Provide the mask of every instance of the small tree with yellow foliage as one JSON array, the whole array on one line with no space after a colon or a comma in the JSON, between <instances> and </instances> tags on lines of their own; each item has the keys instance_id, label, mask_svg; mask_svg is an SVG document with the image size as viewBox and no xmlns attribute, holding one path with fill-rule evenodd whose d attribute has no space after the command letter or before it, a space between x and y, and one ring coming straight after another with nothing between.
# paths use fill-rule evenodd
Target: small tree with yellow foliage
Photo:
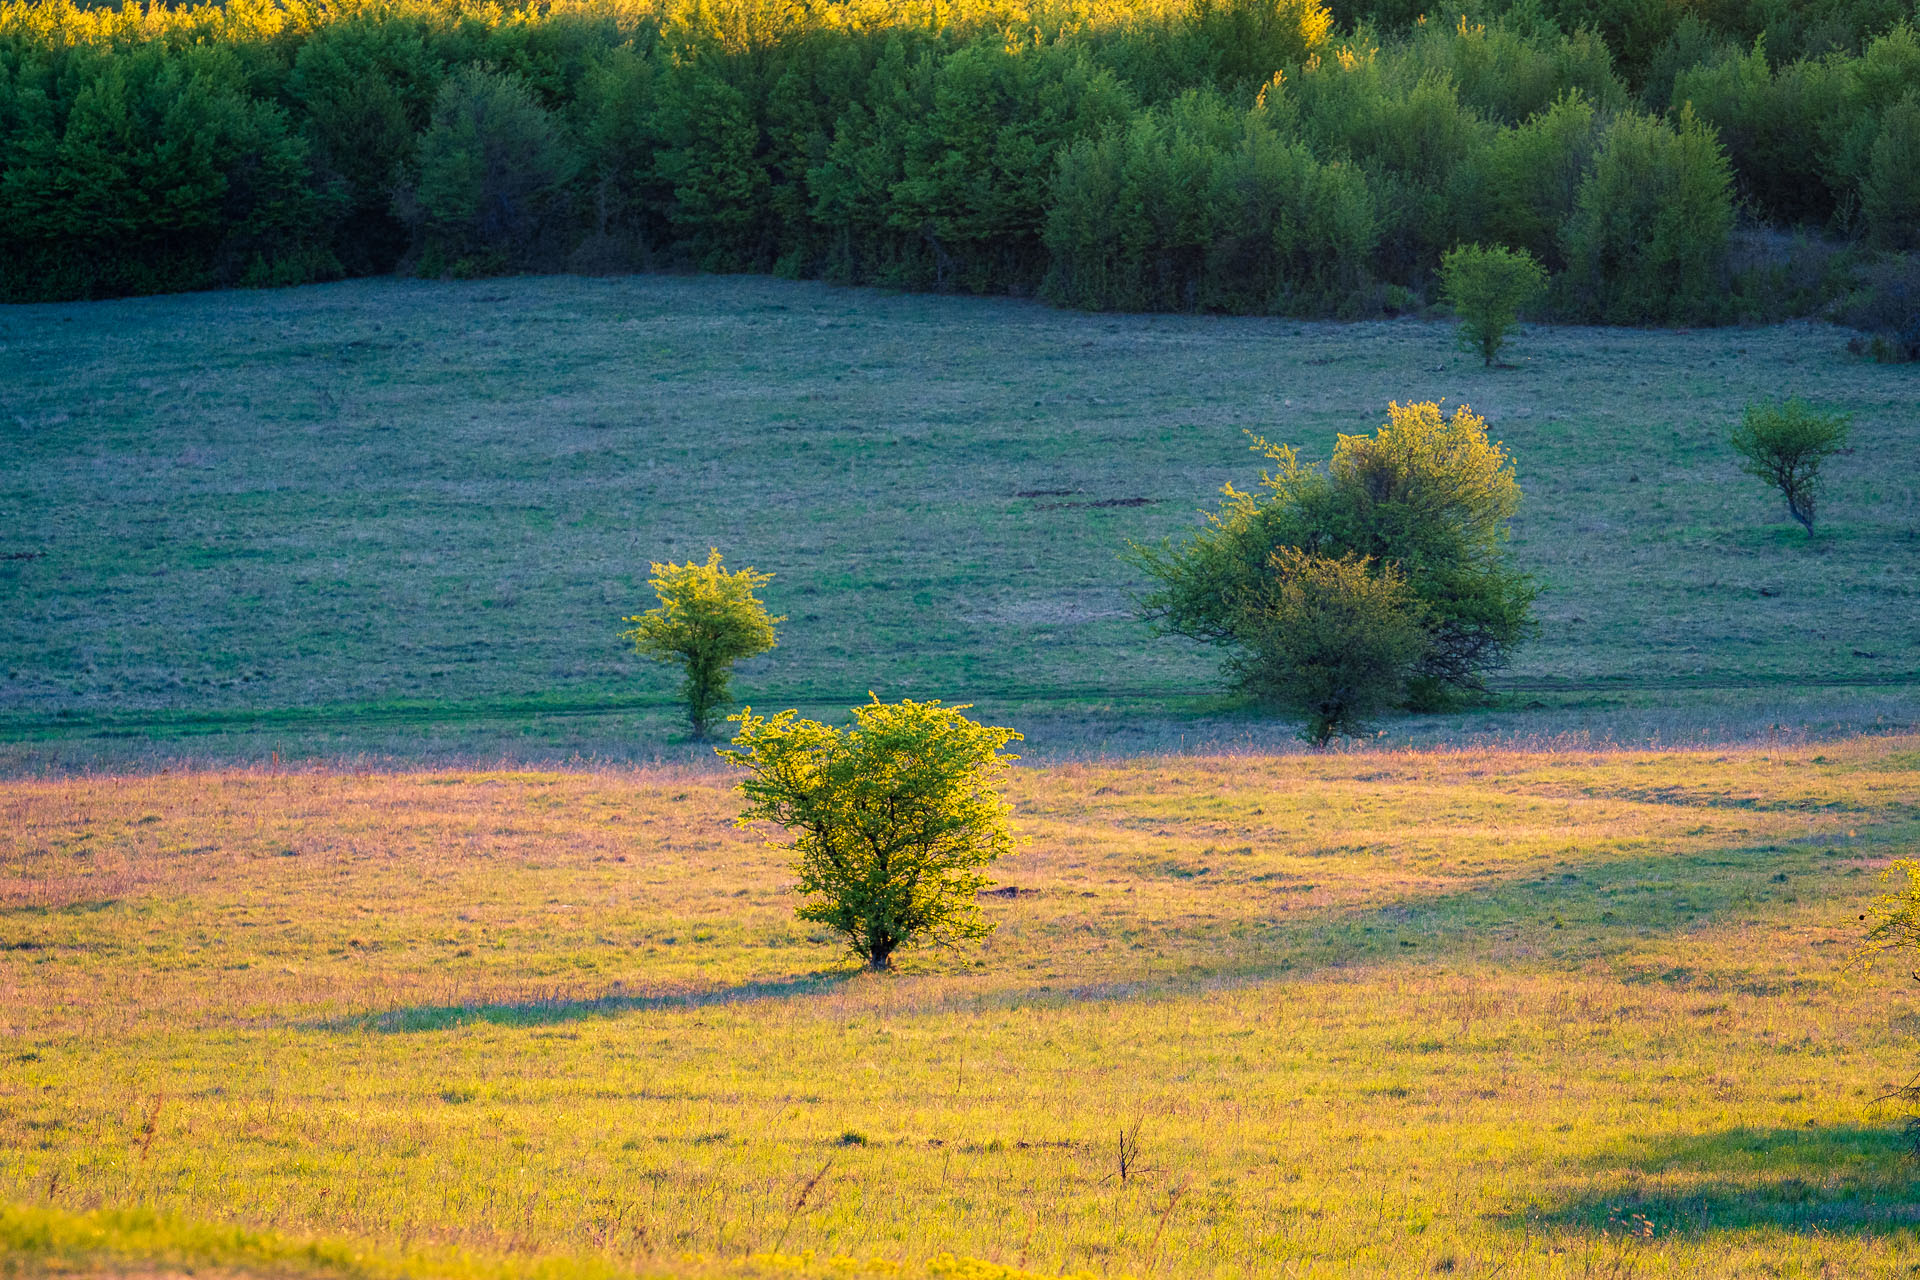
<instances>
[{"instance_id":1,"label":"small tree with yellow foliage","mask_svg":"<svg viewBox=\"0 0 1920 1280\"><path fill-rule=\"evenodd\" d=\"M786 619L772 616L753 592L775 576L748 568L730 572L724 569L718 549L711 549L707 563L653 564L649 584L655 588L660 604L644 614L622 619L635 625L621 635L642 655L682 665L686 674L682 688L694 737L704 737L727 701L732 664L777 646L774 625Z\"/></svg>"},{"instance_id":2,"label":"small tree with yellow foliage","mask_svg":"<svg viewBox=\"0 0 1920 1280\"><path fill-rule=\"evenodd\" d=\"M1394 567L1375 568L1368 559L1350 554L1335 558L1284 547L1274 552L1265 589L1249 609L1243 633L1244 650L1231 661L1243 686L1255 695L1301 713L1307 721L1302 736L1320 748L1336 736L1359 737L1379 710L1404 696L1408 679L1425 646L1420 606L1407 592L1404 579Z\"/></svg>"},{"instance_id":3,"label":"small tree with yellow foliage","mask_svg":"<svg viewBox=\"0 0 1920 1280\"><path fill-rule=\"evenodd\" d=\"M1254 437L1254 448L1274 464L1262 474L1260 492L1245 493L1229 485L1207 525L1184 542L1132 548L1131 559L1158 582L1141 603L1143 615L1164 630L1226 648L1230 668L1250 690L1248 658L1269 644L1266 605L1274 596L1276 575L1293 563L1275 553L1290 549L1337 561L1354 556L1370 564L1369 573L1397 575L1416 613L1424 641L1406 679L1408 703L1418 708L1442 704L1453 691L1480 689L1483 673L1498 668L1532 628L1533 584L1507 557L1508 528L1521 500L1510 457L1488 434L1485 421L1462 405L1449 418L1435 402L1389 405L1389 419L1373 436L1340 436L1326 471L1301 464L1295 450Z\"/></svg>"},{"instance_id":4,"label":"small tree with yellow foliage","mask_svg":"<svg viewBox=\"0 0 1920 1280\"><path fill-rule=\"evenodd\" d=\"M942 707L938 701L883 704L876 699L853 710L855 725L845 731L786 711L769 718L742 709L733 749L718 754L751 774L740 784L748 802L739 823L771 822L790 833L790 842L773 844L796 855L797 891L807 899L796 914L834 930L872 970L888 970L897 948L921 942L954 943L983 936L993 928L974 899L987 882L980 870L1013 848L1009 805L999 791L1006 766L1017 758L1000 750L1021 735L1009 729L982 725L964 715L965 706Z\"/></svg>"},{"instance_id":5,"label":"small tree with yellow foliage","mask_svg":"<svg viewBox=\"0 0 1920 1280\"><path fill-rule=\"evenodd\" d=\"M1909 977L1920 983L1920 860L1900 859L1890 864L1882 876L1886 881L1901 875L1905 883L1880 895L1859 919L1872 925L1853 958L1868 964L1881 955L1893 957L1907 969ZM1920 1104L1920 1074L1888 1095L1911 1105ZM1920 1115L1908 1120L1909 1136L1914 1140L1916 1151L1920 1153Z\"/></svg>"}]
</instances>

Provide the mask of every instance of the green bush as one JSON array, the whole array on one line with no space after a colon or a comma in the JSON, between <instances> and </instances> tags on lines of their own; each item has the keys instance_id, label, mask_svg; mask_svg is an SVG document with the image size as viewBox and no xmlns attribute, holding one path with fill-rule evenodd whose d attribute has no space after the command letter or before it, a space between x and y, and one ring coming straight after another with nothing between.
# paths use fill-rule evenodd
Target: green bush
<instances>
[{"instance_id":1,"label":"green bush","mask_svg":"<svg viewBox=\"0 0 1920 1280\"><path fill-rule=\"evenodd\" d=\"M720 756L750 773L740 786L748 801L739 823L769 822L790 833L798 892L807 899L796 915L834 930L871 970L887 970L899 948L926 943L952 944L986 935L993 927L977 907L976 894L988 884L981 870L1015 847L1008 823L1012 808L999 792L1006 766L1016 758L1000 750L1022 736L1009 729L981 725L962 714L968 707L943 707L936 701L883 704L853 708L855 726L845 731L786 712L758 718L748 708L735 717L741 730Z\"/></svg>"},{"instance_id":2,"label":"green bush","mask_svg":"<svg viewBox=\"0 0 1920 1280\"><path fill-rule=\"evenodd\" d=\"M1471 181L1465 184L1468 218L1480 236L1524 250L1551 270L1565 266L1562 230L1574 213L1579 190L1597 149L1600 133L1595 107L1585 96L1574 90L1522 124L1496 135L1478 161Z\"/></svg>"},{"instance_id":3,"label":"green bush","mask_svg":"<svg viewBox=\"0 0 1920 1280\"><path fill-rule=\"evenodd\" d=\"M292 130L281 107L251 96L244 65L231 49L198 47L176 51L146 44L123 54L77 49L57 67L20 67L0 87L0 300L98 297L250 283L284 283L337 271L325 249L338 201L314 182L307 143Z\"/></svg>"},{"instance_id":4,"label":"green bush","mask_svg":"<svg viewBox=\"0 0 1920 1280\"><path fill-rule=\"evenodd\" d=\"M1232 145L1237 124L1229 108L1216 95L1195 93L1137 115L1126 124L1069 146L1061 157L1045 238L1053 265L1044 290L1050 299L1079 307L1104 310L1194 310L1200 303L1208 253L1216 235L1211 190L1223 151Z\"/></svg>"},{"instance_id":5,"label":"green bush","mask_svg":"<svg viewBox=\"0 0 1920 1280\"><path fill-rule=\"evenodd\" d=\"M1820 413L1795 397L1780 403L1758 403L1747 406L1730 442L1741 461L1742 470L1777 489L1785 499L1790 514L1812 536L1824 462L1844 448L1849 424L1844 415Z\"/></svg>"},{"instance_id":6,"label":"green bush","mask_svg":"<svg viewBox=\"0 0 1920 1280\"><path fill-rule=\"evenodd\" d=\"M1458 246L1443 257L1440 270L1441 294L1460 319L1460 342L1465 349L1481 354L1490 368L1508 336L1517 328L1520 315L1544 295L1547 283L1546 271L1524 250L1512 250L1503 246L1485 247L1476 244Z\"/></svg>"},{"instance_id":7,"label":"green bush","mask_svg":"<svg viewBox=\"0 0 1920 1280\"><path fill-rule=\"evenodd\" d=\"M1206 528L1183 542L1130 547L1127 557L1157 583L1141 602L1141 615L1161 630L1220 647L1228 653L1229 671L1243 671L1248 638L1243 619L1264 595L1274 552L1289 548L1333 558L1356 556L1399 574L1418 608L1424 642L1407 684L1413 705L1433 706L1457 692L1479 690L1483 673L1500 667L1532 628L1533 584L1509 563L1505 542L1521 496L1507 454L1487 437L1485 423L1463 405L1449 419L1431 402L1390 406L1390 419L1372 436L1341 436L1325 473L1300 464L1293 449L1256 440L1256 447L1275 465L1261 477L1262 494L1244 493L1228 485Z\"/></svg>"},{"instance_id":8,"label":"green bush","mask_svg":"<svg viewBox=\"0 0 1920 1280\"><path fill-rule=\"evenodd\" d=\"M1757 42L1745 56L1732 54L1680 73L1673 82L1672 99L1676 107L1688 103L1701 120L1714 127L1736 175L1741 194L1760 214L1789 225L1826 223L1835 213L1845 185L1836 190L1816 141L1842 106L1842 83L1827 62L1799 62L1774 70L1763 42Z\"/></svg>"},{"instance_id":9,"label":"green bush","mask_svg":"<svg viewBox=\"0 0 1920 1280\"><path fill-rule=\"evenodd\" d=\"M899 179L890 192L889 222L898 231L923 243L927 250L934 288L959 286L977 292L1035 288L1046 269L1042 233L1049 202L1048 188L1062 147L1127 117L1133 104L1110 71L1097 67L1084 51L1056 46L1010 50L997 41L974 41L939 62L931 77L928 107L904 130Z\"/></svg>"},{"instance_id":10,"label":"green bush","mask_svg":"<svg viewBox=\"0 0 1920 1280\"><path fill-rule=\"evenodd\" d=\"M1420 607L1393 565L1376 568L1367 559L1350 554L1336 559L1285 546L1272 552L1267 574L1241 604L1236 621L1240 653L1230 662L1241 686L1257 697L1300 713L1307 721L1302 735L1321 748L1334 736L1359 737L1382 708L1405 698L1408 679L1426 644Z\"/></svg>"},{"instance_id":11,"label":"green bush","mask_svg":"<svg viewBox=\"0 0 1920 1280\"><path fill-rule=\"evenodd\" d=\"M771 616L753 592L774 576L748 569L725 571L720 553L714 548L705 564L652 564L652 585L660 603L645 614L622 619L636 625L622 635L642 655L683 666L686 675L682 690L693 735L703 738L728 701L731 667L738 661L773 649L777 643L774 626L786 618Z\"/></svg>"},{"instance_id":12,"label":"green bush","mask_svg":"<svg viewBox=\"0 0 1920 1280\"><path fill-rule=\"evenodd\" d=\"M555 262L563 250L565 225L570 213L567 187L580 163L563 136L554 113L541 106L521 79L475 66L462 68L444 82L437 93L427 130L420 138L416 177L396 198L396 210L416 234L421 272L428 274L483 275Z\"/></svg>"},{"instance_id":13,"label":"green bush","mask_svg":"<svg viewBox=\"0 0 1920 1280\"><path fill-rule=\"evenodd\" d=\"M408 245L408 232L393 211L394 189L416 157L419 132L425 128L444 70L425 45L419 23L364 15L320 27L295 55L284 93L304 117L317 168L340 185L344 206L335 239L336 250L349 274L365 274L392 271Z\"/></svg>"},{"instance_id":14,"label":"green bush","mask_svg":"<svg viewBox=\"0 0 1920 1280\"><path fill-rule=\"evenodd\" d=\"M1616 117L1603 134L1591 169L1581 185L1564 236L1568 266L1563 282L1568 308L1587 319L1611 323L1679 323L1715 320L1725 309L1726 256L1734 217L1729 165L1710 128L1684 107L1675 125L1633 112Z\"/></svg>"},{"instance_id":15,"label":"green bush","mask_svg":"<svg viewBox=\"0 0 1920 1280\"><path fill-rule=\"evenodd\" d=\"M1362 292L1370 278L1377 231L1371 193L1363 175L1352 164L1319 161L1304 143L1283 135L1287 120L1263 101L1245 119L1237 144L1218 155L1208 196L1214 216L1201 293L1202 306L1227 311L1309 315L1336 312Z\"/></svg>"},{"instance_id":16,"label":"green bush","mask_svg":"<svg viewBox=\"0 0 1920 1280\"><path fill-rule=\"evenodd\" d=\"M767 270L778 256L770 199L773 181L763 150L763 123L754 94L731 78L732 62L716 56L691 55L664 63L655 84L649 128L653 138L651 179L663 194L664 217L691 264L712 271Z\"/></svg>"},{"instance_id":17,"label":"green bush","mask_svg":"<svg viewBox=\"0 0 1920 1280\"><path fill-rule=\"evenodd\" d=\"M1524 32L1511 21L1471 22L1463 15L1452 28L1431 20L1416 26L1404 56L1429 75L1443 76L1456 86L1461 101L1486 119L1511 124L1530 119L1570 93L1610 110L1626 106L1627 91L1612 72L1611 55L1602 39L1583 29L1568 37L1557 31Z\"/></svg>"},{"instance_id":18,"label":"green bush","mask_svg":"<svg viewBox=\"0 0 1920 1280\"><path fill-rule=\"evenodd\" d=\"M1862 212L1868 233L1880 247L1897 250L1920 249L1920 89L1915 89L1882 116L1880 131L1870 153L1869 167L1861 188Z\"/></svg>"},{"instance_id":19,"label":"green bush","mask_svg":"<svg viewBox=\"0 0 1920 1280\"><path fill-rule=\"evenodd\" d=\"M1294 84L1301 133L1318 155L1348 157L1367 174L1377 230L1372 269L1380 278L1411 284L1432 268L1443 249L1460 239L1466 203L1455 185L1471 178L1476 160L1496 131L1461 101L1449 74L1424 71L1412 64L1371 51L1343 51L1340 56L1303 71Z\"/></svg>"}]
</instances>

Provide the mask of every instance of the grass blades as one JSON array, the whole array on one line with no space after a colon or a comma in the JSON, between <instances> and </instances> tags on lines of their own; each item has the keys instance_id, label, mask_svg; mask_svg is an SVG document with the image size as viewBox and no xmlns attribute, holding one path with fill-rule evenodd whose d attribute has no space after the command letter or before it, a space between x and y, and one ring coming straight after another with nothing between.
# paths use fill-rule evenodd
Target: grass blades
<instances>
[{"instance_id":1,"label":"grass blades","mask_svg":"<svg viewBox=\"0 0 1920 1280\"><path fill-rule=\"evenodd\" d=\"M1000 927L980 948L910 955L898 977L869 978L795 923L779 856L728 821L738 802L717 775L683 769L378 773L262 769L8 781L0 796L0 1196L14 1211L11 1265L117 1270L195 1265L269 1274L360 1256L368 1274L734 1273L758 1255L883 1260L915 1276L946 1254L1019 1270L1117 1275L1891 1275L1914 1257L1917 1183L1897 1114L1875 1101L1913 1073L1913 1002L1903 976L1849 963L1879 868L1920 840L1920 738L1702 751L1372 751L1322 757L1213 756L1022 767L1012 788L1025 845L981 902ZM241 1223L263 1260L194 1252L197 1224Z\"/></svg>"}]
</instances>

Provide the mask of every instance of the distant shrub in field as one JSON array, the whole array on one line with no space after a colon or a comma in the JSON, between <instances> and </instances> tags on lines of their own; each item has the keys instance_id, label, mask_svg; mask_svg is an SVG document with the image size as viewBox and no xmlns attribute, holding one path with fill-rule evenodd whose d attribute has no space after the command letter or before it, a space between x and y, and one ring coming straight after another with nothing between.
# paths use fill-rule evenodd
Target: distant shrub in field
<instances>
[{"instance_id":1,"label":"distant shrub in field","mask_svg":"<svg viewBox=\"0 0 1920 1280\"><path fill-rule=\"evenodd\" d=\"M1844 448L1849 423L1844 415L1820 413L1799 399L1791 398L1781 403L1758 403L1747 406L1742 421L1732 434L1731 445L1740 457L1742 470L1779 490L1787 502L1789 513L1812 535L1816 513L1821 469L1826 459Z\"/></svg>"},{"instance_id":2,"label":"distant shrub in field","mask_svg":"<svg viewBox=\"0 0 1920 1280\"><path fill-rule=\"evenodd\" d=\"M1545 295L1547 272L1524 250L1512 250L1503 246L1483 247L1477 244L1457 246L1441 259L1440 280L1442 295L1460 320L1460 344L1466 349L1482 355L1486 366L1491 366L1508 336L1518 327L1519 315Z\"/></svg>"},{"instance_id":3,"label":"distant shrub in field","mask_svg":"<svg viewBox=\"0 0 1920 1280\"><path fill-rule=\"evenodd\" d=\"M637 625L622 634L643 655L680 664L687 673L682 690L694 736L703 737L727 702L732 664L776 647L775 625L785 617L772 617L753 592L774 576L748 568L727 572L716 548L705 564L653 564L651 583L661 603L645 614L622 619Z\"/></svg>"},{"instance_id":4,"label":"distant shrub in field","mask_svg":"<svg viewBox=\"0 0 1920 1280\"><path fill-rule=\"evenodd\" d=\"M750 773L740 786L748 801L739 823L769 822L788 831L803 903L797 916L835 931L872 970L886 970L900 947L930 942L950 944L983 936L994 927L979 911L975 895L988 884L981 870L1015 846L1007 823L1012 809L999 790L1006 766L1015 758L1000 749L1022 736L1009 729L983 725L936 701L883 704L877 700L852 710L856 723L845 731L786 712L763 718L743 709L733 747L718 754Z\"/></svg>"},{"instance_id":5,"label":"distant shrub in field","mask_svg":"<svg viewBox=\"0 0 1920 1280\"><path fill-rule=\"evenodd\" d=\"M1533 585L1509 563L1504 541L1521 497L1508 454L1488 438L1484 421L1463 405L1448 419L1436 403L1390 404L1390 420L1373 436L1341 436L1326 472L1301 465L1293 449L1257 440L1255 445L1275 466L1262 474L1260 495L1228 487L1208 526L1184 542L1132 547L1128 557L1158 584L1141 602L1142 614L1164 631L1223 647L1230 655L1228 668L1245 687L1249 621L1273 589L1276 552L1290 548L1338 560L1349 555L1371 561L1374 573L1397 573L1416 606L1424 642L1406 678L1410 705L1436 706L1454 692L1481 688L1481 674L1501 666L1532 627Z\"/></svg>"},{"instance_id":6,"label":"distant shrub in field","mask_svg":"<svg viewBox=\"0 0 1920 1280\"><path fill-rule=\"evenodd\" d=\"M1635 113L1622 114L1607 127L1564 232L1568 304L1578 315L1609 323L1676 323L1713 319L1724 307L1722 280L1734 216L1730 167L1711 129L1683 107L1676 124Z\"/></svg>"},{"instance_id":7,"label":"distant shrub in field","mask_svg":"<svg viewBox=\"0 0 1920 1280\"><path fill-rule=\"evenodd\" d=\"M1267 575L1241 603L1236 624L1243 652L1232 661L1243 687L1258 697L1300 712L1307 721L1302 735L1318 747L1336 736L1358 736L1381 708L1405 698L1407 680L1426 643L1419 604L1409 593L1403 576L1393 565L1375 568L1368 559L1350 554L1336 559L1285 546L1273 551Z\"/></svg>"},{"instance_id":8,"label":"distant shrub in field","mask_svg":"<svg viewBox=\"0 0 1920 1280\"><path fill-rule=\"evenodd\" d=\"M439 87L428 127L419 141L416 177L396 198L396 208L418 239L423 274L481 275L531 266L554 258L562 246L569 183L578 171L578 160L563 135L559 120L537 102L527 85L515 76L470 66L457 71Z\"/></svg>"}]
</instances>

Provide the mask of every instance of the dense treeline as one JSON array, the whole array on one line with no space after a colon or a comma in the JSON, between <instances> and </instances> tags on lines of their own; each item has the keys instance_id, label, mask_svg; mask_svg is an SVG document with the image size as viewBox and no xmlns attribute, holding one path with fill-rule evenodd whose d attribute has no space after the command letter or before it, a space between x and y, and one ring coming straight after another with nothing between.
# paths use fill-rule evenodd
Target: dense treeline
<instances>
[{"instance_id":1,"label":"dense treeline","mask_svg":"<svg viewBox=\"0 0 1920 1280\"><path fill-rule=\"evenodd\" d=\"M515 9L455 0L348 0L89 10L34 0L0 5L0 299L67 298L406 270L429 274L668 267L765 271L926 288L1031 292L1074 306L1369 314L1423 297L1442 253L1463 242L1524 248L1552 271L1555 313L1610 322L1712 320L1814 300L1821 287L1773 258L1736 262L1729 239L1739 217L1901 251L1920 245L1920 35L1893 0L1529 1L1442 23L1388 4L1332 13L1316 0L1097 0L1022 8L1008 0L594 0Z\"/></svg>"}]
</instances>

